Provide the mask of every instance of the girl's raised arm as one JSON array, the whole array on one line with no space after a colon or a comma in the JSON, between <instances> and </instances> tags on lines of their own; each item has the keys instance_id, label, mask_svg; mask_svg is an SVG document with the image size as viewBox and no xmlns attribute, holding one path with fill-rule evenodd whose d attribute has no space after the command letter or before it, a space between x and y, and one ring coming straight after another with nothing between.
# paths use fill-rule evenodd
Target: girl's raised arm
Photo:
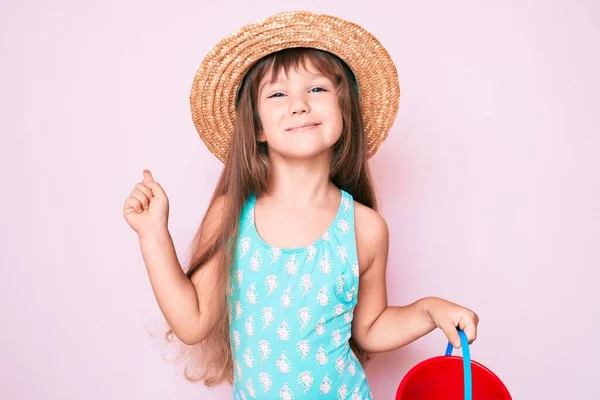
<instances>
[{"instance_id":1,"label":"girl's raised arm","mask_svg":"<svg viewBox=\"0 0 600 400\"><path fill-rule=\"evenodd\" d=\"M125 203L124 212L125 219L138 235L143 258L154 294L162 313L176 336L185 344L194 344L204 339L212 329L218 317L219 310L214 310L226 285L218 283L219 257L214 257L195 273L190 280L184 272L178 259L168 227L168 198L159 183L155 182L150 172L145 170L143 181L137 184ZM201 240L210 238L212 230L217 226L221 213L220 203L216 202L212 210L208 212Z\"/></svg>"}]
</instances>

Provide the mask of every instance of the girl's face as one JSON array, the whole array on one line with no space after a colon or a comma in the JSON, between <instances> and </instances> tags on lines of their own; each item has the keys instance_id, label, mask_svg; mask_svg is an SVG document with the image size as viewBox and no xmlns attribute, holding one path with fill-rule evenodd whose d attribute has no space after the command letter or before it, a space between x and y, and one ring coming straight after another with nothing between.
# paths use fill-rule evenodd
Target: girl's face
<instances>
[{"instance_id":1,"label":"girl's face","mask_svg":"<svg viewBox=\"0 0 600 400\"><path fill-rule=\"evenodd\" d=\"M258 99L258 113L263 129L259 134L259 141L268 143L269 153L285 158L304 159L314 157L331 151L333 145L337 142L341 135L343 126L343 122L336 89L332 81L315 70L311 63L307 59L306 68L290 68L287 77L283 69L278 77L277 81L271 84L271 73L267 74L259 84Z\"/></svg>"}]
</instances>

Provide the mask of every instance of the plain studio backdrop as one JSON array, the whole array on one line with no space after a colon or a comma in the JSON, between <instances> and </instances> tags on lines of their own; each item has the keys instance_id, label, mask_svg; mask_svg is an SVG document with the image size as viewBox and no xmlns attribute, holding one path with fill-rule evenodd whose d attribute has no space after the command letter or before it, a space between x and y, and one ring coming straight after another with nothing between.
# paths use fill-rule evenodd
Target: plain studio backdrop
<instances>
[{"instance_id":1,"label":"plain studio backdrop","mask_svg":"<svg viewBox=\"0 0 600 400\"><path fill-rule=\"evenodd\" d=\"M160 318L135 235L122 216L122 204L147 167L165 188L171 202L170 229L182 261L204 213L222 165L201 143L190 118L189 93L194 75L205 54L224 36L245 24L278 12L301 9L332 14L359 23L381 40L397 65L402 93L399 114L388 139L371 161L383 214L389 223L391 239L388 273L389 303L397 306L434 294L474 309L481 317L479 337L471 349L473 358L492 369L503 380L515 399L599 399L600 395L598 359L600 236L600 120L600 3L593 1L328 1L176 1L103 0L3 1L0 7L0 134L1 200L0 359L0 399L219 399L231 396L227 384L211 391L183 379L181 366L162 360L165 351L146 329ZM404 374L418 362L444 353L446 338L438 330L403 349L378 355L366 371L376 399L391 399Z\"/></svg>"}]
</instances>

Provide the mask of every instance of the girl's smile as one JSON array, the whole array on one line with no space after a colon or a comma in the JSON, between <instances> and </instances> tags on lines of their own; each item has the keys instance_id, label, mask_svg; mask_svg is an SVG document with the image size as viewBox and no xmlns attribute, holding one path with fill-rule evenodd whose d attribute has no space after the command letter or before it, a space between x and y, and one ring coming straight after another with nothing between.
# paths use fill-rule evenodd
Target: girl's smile
<instances>
[{"instance_id":1,"label":"girl's smile","mask_svg":"<svg viewBox=\"0 0 600 400\"><path fill-rule=\"evenodd\" d=\"M290 131L294 132L308 130L315 128L321 125L320 123L303 123L305 124L300 124L290 128L286 129L286 131Z\"/></svg>"}]
</instances>

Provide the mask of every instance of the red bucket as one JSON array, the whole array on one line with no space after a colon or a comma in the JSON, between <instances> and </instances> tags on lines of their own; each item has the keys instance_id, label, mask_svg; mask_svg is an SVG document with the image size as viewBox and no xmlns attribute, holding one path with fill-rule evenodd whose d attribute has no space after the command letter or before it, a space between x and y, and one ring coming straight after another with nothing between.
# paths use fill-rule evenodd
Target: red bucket
<instances>
[{"instance_id":1,"label":"red bucket","mask_svg":"<svg viewBox=\"0 0 600 400\"><path fill-rule=\"evenodd\" d=\"M396 400L473 400L513 400L502 381L491 371L480 363L470 360L470 354L466 335L459 330L463 352L463 357L451 356L453 346L449 344L445 356L434 357L418 364L409 371L400 383L396 395Z\"/></svg>"}]
</instances>

